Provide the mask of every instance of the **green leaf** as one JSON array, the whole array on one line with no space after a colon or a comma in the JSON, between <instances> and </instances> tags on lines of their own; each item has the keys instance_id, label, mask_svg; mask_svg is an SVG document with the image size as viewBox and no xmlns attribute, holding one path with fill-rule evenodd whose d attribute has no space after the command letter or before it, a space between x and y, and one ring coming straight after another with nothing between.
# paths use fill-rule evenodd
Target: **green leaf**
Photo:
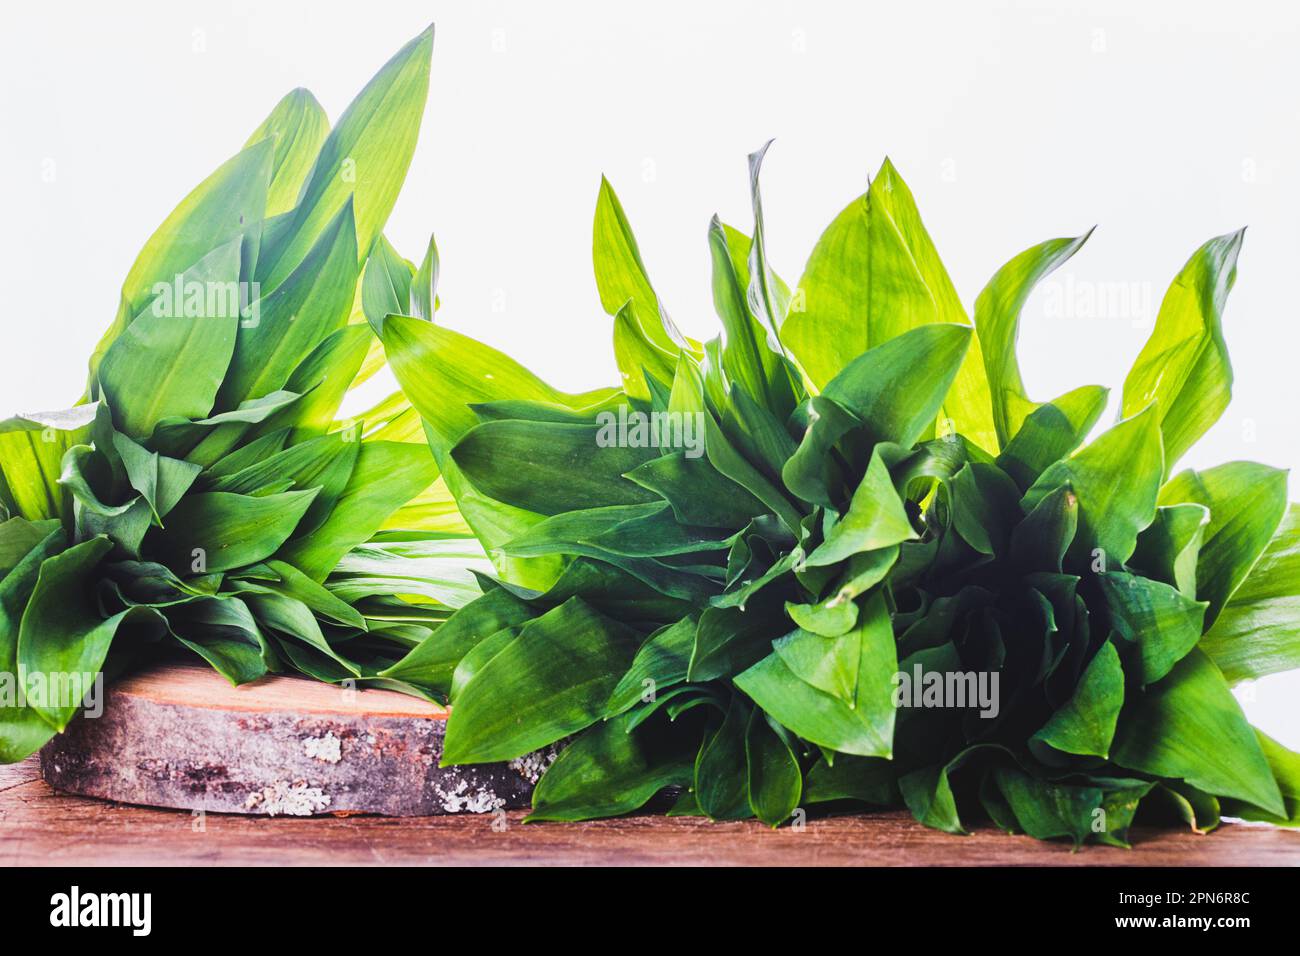
<instances>
[{"instance_id":1,"label":"green leaf","mask_svg":"<svg viewBox=\"0 0 1300 956\"><path fill-rule=\"evenodd\" d=\"M443 457L479 420L471 407L503 398L535 401L572 409L594 408L617 393L608 389L573 396L556 390L507 356L466 336L419 319L396 316L384 324L382 338L392 369L402 389L433 431L432 444L441 468L446 466Z\"/></svg>"},{"instance_id":2,"label":"green leaf","mask_svg":"<svg viewBox=\"0 0 1300 956\"><path fill-rule=\"evenodd\" d=\"M1115 764L1157 776L1177 778L1209 793L1238 798L1272 814L1284 813L1281 795L1256 737L1218 669L1203 653L1194 649L1164 678L1133 699L1122 715L1111 752Z\"/></svg>"},{"instance_id":3,"label":"green leaf","mask_svg":"<svg viewBox=\"0 0 1300 956\"><path fill-rule=\"evenodd\" d=\"M250 145L220 167L178 205L145 244L124 281L118 314L96 347L89 364L92 389L101 361L112 344L155 297L158 284L168 285L217 250L233 243L238 248L246 233L264 218L275 153L274 144L269 138Z\"/></svg>"},{"instance_id":4,"label":"green leaf","mask_svg":"<svg viewBox=\"0 0 1300 956\"><path fill-rule=\"evenodd\" d=\"M266 196L265 216L269 218L290 211L296 205L299 194L329 132L330 124L324 110L308 90L299 87L285 95L245 144L246 149L264 140L271 140L273 144L270 184Z\"/></svg>"},{"instance_id":5,"label":"green leaf","mask_svg":"<svg viewBox=\"0 0 1300 956\"><path fill-rule=\"evenodd\" d=\"M882 599L877 596L864 611L856 632L860 637L855 700L853 706L813 686L790 669L779 652L774 652L734 678L736 685L779 723L805 739L838 752L868 756L891 756L895 712L891 693L892 679L898 667L892 630Z\"/></svg>"},{"instance_id":6,"label":"green leaf","mask_svg":"<svg viewBox=\"0 0 1300 956\"><path fill-rule=\"evenodd\" d=\"M593 726L565 747L541 779L533 793L533 811L526 820L574 821L621 815L640 808L659 791L668 786L684 786L690 783L698 737L653 727L630 729L635 711Z\"/></svg>"},{"instance_id":7,"label":"green leaf","mask_svg":"<svg viewBox=\"0 0 1300 956\"><path fill-rule=\"evenodd\" d=\"M444 744L443 765L509 760L554 742L599 720L606 701L633 658L639 641L636 633L598 613L577 597L525 625L519 635L481 668L455 698Z\"/></svg>"},{"instance_id":8,"label":"green leaf","mask_svg":"<svg viewBox=\"0 0 1300 956\"><path fill-rule=\"evenodd\" d=\"M409 314L411 310L411 294L414 269L406 260L402 258L384 236L380 235L371 249L362 280L362 307L367 320L376 333L380 333L385 318L391 314Z\"/></svg>"},{"instance_id":9,"label":"green leaf","mask_svg":"<svg viewBox=\"0 0 1300 956\"><path fill-rule=\"evenodd\" d=\"M911 193L887 158L866 194L852 202L823 233L807 264L780 335L816 386L823 388L861 355L916 327L930 323L970 325L958 296L922 222ZM945 416L953 421L954 428L990 452L996 448L988 389L984 378L979 341L972 341L944 405Z\"/></svg>"},{"instance_id":10,"label":"green leaf","mask_svg":"<svg viewBox=\"0 0 1300 956\"><path fill-rule=\"evenodd\" d=\"M1253 462L1233 462L1202 471L1186 470L1172 479L1160 492L1160 504L1167 505L1190 502L1202 505L1210 510L1210 518L1197 559L1197 597L1210 605L1206 615L1207 627L1215 621L1220 611L1245 579L1276 532L1288 508L1286 472Z\"/></svg>"},{"instance_id":11,"label":"green leaf","mask_svg":"<svg viewBox=\"0 0 1300 956\"><path fill-rule=\"evenodd\" d=\"M29 690L28 705L56 730L62 731L81 707L81 697L69 692L79 688L83 693L91 688L89 683L100 671L119 626L131 621L158 623L161 619L152 608L134 607L107 618L101 614L94 593L94 578L98 565L112 547L108 539L95 537L50 557L41 564L36 584L22 614L17 647L18 673L21 686ZM34 684L45 685L44 696L29 693Z\"/></svg>"},{"instance_id":12,"label":"green leaf","mask_svg":"<svg viewBox=\"0 0 1300 956\"><path fill-rule=\"evenodd\" d=\"M61 412L27 413L0 421L0 485L5 491L9 510L31 521L64 517L66 494L59 484L65 453L72 447L89 441L99 405L80 405Z\"/></svg>"},{"instance_id":13,"label":"green leaf","mask_svg":"<svg viewBox=\"0 0 1300 956\"><path fill-rule=\"evenodd\" d=\"M1216 663L1230 684L1300 667L1300 554L1300 505L1291 504L1277 532L1249 574L1234 593L1198 645Z\"/></svg>"},{"instance_id":14,"label":"green leaf","mask_svg":"<svg viewBox=\"0 0 1300 956\"><path fill-rule=\"evenodd\" d=\"M290 536L316 496L315 489L254 497L221 492L201 493L188 496L171 512L166 528L154 531L150 541L161 562L181 573L212 573L236 569L271 557Z\"/></svg>"},{"instance_id":15,"label":"green leaf","mask_svg":"<svg viewBox=\"0 0 1300 956\"><path fill-rule=\"evenodd\" d=\"M632 230L620 202L608 180L602 176L593 225L593 263L597 288L602 306L610 316L616 316L627 307L631 318L644 341L657 350L675 355L685 341L670 319L651 284Z\"/></svg>"},{"instance_id":16,"label":"green leaf","mask_svg":"<svg viewBox=\"0 0 1300 956\"><path fill-rule=\"evenodd\" d=\"M1096 576L1111 614L1111 625L1118 635L1137 648L1136 667L1130 670L1140 684L1145 685L1160 680L1195 646L1201 637L1207 604L1190 599L1172 586L1135 575L1119 572L1107 572Z\"/></svg>"},{"instance_id":17,"label":"green leaf","mask_svg":"<svg viewBox=\"0 0 1300 956\"><path fill-rule=\"evenodd\" d=\"M113 447L121 460L131 486L148 502L154 517L159 523L182 499L201 471L200 466L187 461L172 458L149 451L121 433L114 432L112 436Z\"/></svg>"},{"instance_id":18,"label":"green leaf","mask_svg":"<svg viewBox=\"0 0 1300 956\"><path fill-rule=\"evenodd\" d=\"M381 672L378 676L426 686L443 693L449 692L453 674L459 661L484 639L503 630L519 626L530 620L536 614L530 606L504 589L498 588L483 595L460 610L399 661Z\"/></svg>"},{"instance_id":19,"label":"green leaf","mask_svg":"<svg viewBox=\"0 0 1300 956\"><path fill-rule=\"evenodd\" d=\"M743 528L754 518L767 513L766 507L743 487L727 478L710 465L707 459L687 457L684 452L675 452L650 460L626 473L625 478L660 496L670 504L678 520L684 524L723 528Z\"/></svg>"},{"instance_id":20,"label":"green leaf","mask_svg":"<svg viewBox=\"0 0 1300 956\"><path fill-rule=\"evenodd\" d=\"M1097 810L1101 807L1103 794L1100 788L1063 785L1033 778L1019 770L1008 768L999 768L993 772L998 786L1011 808L1021 828L1032 837L1044 840L1060 837L1069 837L1076 846L1083 843L1091 832Z\"/></svg>"},{"instance_id":21,"label":"green leaf","mask_svg":"<svg viewBox=\"0 0 1300 956\"><path fill-rule=\"evenodd\" d=\"M355 464L335 506L323 523L310 534L293 539L275 554L277 558L294 566L316 581L322 581L349 550L370 538L391 514L430 485L437 476L437 470L422 446L397 442L364 441Z\"/></svg>"},{"instance_id":22,"label":"green leaf","mask_svg":"<svg viewBox=\"0 0 1300 956\"><path fill-rule=\"evenodd\" d=\"M270 654L268 644L248 606L237 597L194 601L166 612L173 637L204 659L234 686L260 679L269 672L267 661Z\"/></svg>"},{"instance_id":23,"label":"green leaf","mask_svg":"<svg viewBox=\"0 0 1300 956\"><path fill-rule=\"evenodd\" d=\"M656 455L657 448L623 447L604 437L607 425L569 425L545 422L489 421L469 431L453 450L453 459L478 490L500 501L540 514L554 514L586 508L655 501L656 496L622 476Z\"/></svg>"},{"instance_id":24,"label":"green leaf","mask_svg":"<svg viewBox=\"0 0 1300 956\"><path fill-rule=\"evenodd\" d=\"M836 564L858 553L883 549L918 537L895 490L892 480L881 456L877 453L872 458L865 475L855 491L847 512L832 525L823 542L807 557L806 564L813 567Z\"/></svg>"},{"instance_id":25,"label":"green leaf","mask_svg":"<svg viewBox=\"0 0 1300 956\"><path fill-rule=\"evenodd\" d=\"M608 718L624 712L640 702L652 702L662 692L686 679L691 655L695 642L697 620L691 617L686 617L655 632L639 648L630 666L611 694L606 706L604 716Z\"/></svg>"},{"instance_id":26,"label":"green leaf","mask_svg":"<svg viewBox=\"0 0 1300 956\"><path fill-rule=\"evenodd\" d=\"M1133 418L1120 422L1072 457L1051 465L1025 493L1022 506L1028 511L1061 486L1071 488L1078 501L1078 527L1070 553L1079 562L1090 564L1103 555L1108 566L1123 563L1132 555L1138 535L1154 518L1163 470L1160 438L1156 414L1149 408Z\"/></svg>"},{"instance_id":27,"label":"green leaf","mask_svg":"<svg viewBox=\"0 0 1300 956\"><path fill-rule=\"evenodd\" d=\"M695 761L693 789L699 809L713 820L745 819L750 815L747 785L747 730L750 720L751 709L740 695L733 695L721 725L712 733L707 735Z\"/></svg>"},{"instance_id":28,"label":"green leaf","mask_svg":"<svg viewBox=\"0 0 1300 956\"><path fill-rule=\"evenodd\" d=\"M1038 407L1026 417L1019 430L996 459L996 464L1012 478L1020 488L1027 490L1049 466L1071 454L1086 438L1106 407L1109 391L1098 386L1084 386Z\"/></svg>"},{"instance_id":29,"label":"green leaf","mask_svg":"<svg viewBox=\"0 0 1300 956\"><path fill-rule=\"evenodd\" d=\"M106 351L99 369L99 382L119 430L133 438L146 439L163 418L201 419L211 412L233 354L239 321L240 240L236 239L215 249L186 272L180 283L184 296L161 296L126 328Z\"/></svg>"},{"instance_id":30,"label":"green leaf","mask_svg":"<svg viewBox=\"0 0 1300 956\"><path fill-rule=\"evenodd\" d=\"M234 408L247 399L261 398L282 388L300 392L305 390L287 385L295 371L312 350L346 324L353 303L359 270L356 262L358 253L352 201L346 201L332 220L327 223L299 266L270 292L257 301L256 311L240 322L232 360L218 399L222 408Z\"/></svg>"},{"instance_id":31,"label":"green leaf","mask_svg":"<svg viewBox=\"0 0 1300 956\"><path fill-rule=\"evenodd\" d=\"M1031 571L1061 572L1063 560L1076 534L1078 518L1078 504L1076 496L1070 488L1063 486L1043 496L1012 532L1010 548L1011 558L1016 565Z\"/></svg>"},{"instance_id":32,"label":"green leaf","mask_svg":"<svg viewBox=\"0 0 1300 956\"><path fill-rule=\"evenodd\" d=\"M1167 471L1218 419L1230 401L1233 376L1221 325L1223 308L1236 277L1236 264L1245 229L1207 241L1189 260L1172 283L1163 300L1152 333L1124 382L1122 412L1125 418L1154 403L1158 404Z\"/></svg>"},{"instance_id":33,"label":"green leaf","mask_svg":"<svg viewBox=\"0 0 1300 956\"><path fill-rule=\"evenodd\" d=\"M1197 589L1196 578L1198 557L1210 519L1210 512L1205 506L1194 503L1158 506L1154 522L1139 535L1135 551L1129 562L1130 566L1141 570L1144 575L1174 586L1189 597L1195 597Z\"/></svg>"},{"instance_id":34,"label":"green leaf","mask_svg":"<svg viewBox=\"0 0 1300 956\"><path fill-rule=\"evenodd\" d=\"M357 250L368 251L389 217L412 157L426 103L434 28L429 27L388 61L347 108L323 144L294 211L289 216L279 248L265 250L258 266L258 277L266 288L275 288L297 267L319 236L351 198L355 211Z\"/></svg>"},{"instance_id":35,"label":"green leaf","mask_svg":"<svg viewBox=\"0 0 1300 956\"><path fill-rule=\"evenodd\" d=\"M1091 235L1091 231L1081 237L1051 240L1025 250L1003 266L979 294L975 307L975 321L992 402L992 414L999 446L1004 448L1020 430L1025 420L1039 405L1028 398L1021 376L1016 351L1021 313L1026 302L1038 283L1076 253Z\"/></svg>"},{"instance_id":36,"label":"green leaf","mask_svg":"<svg viewBox=\"0 0 1300 956\"><path fill-rule=\"evenodd\" d=\"M65 535L55 522L32 523L28 529L14 523L25 519L14 518L0 527L0 546L6 554L5 562L10 561L10 550L29 538L29 533L44 525L45 531L41 538L27 548L17 560L0 575L0 674L4 682L14 682L19 672L18 649L22 614L35 588L43 563L65 548ZM41 713L31 706L17 706L18 701L6 699L0 709L0 762L11 763L24 759L45 744L55 734L55 728L42 717ZM17 689L10 683L7 693L16 694Z\"/></svg>"},{"instance_id":37,"label":"green leaf","mask_svg":"<svg viewBox=\"0 0 1300 956\"><path fill-rule=\"evenodd\" d=\"M434 320L438 302L437 295L440 267L440 258L434 237L431 233L425 255L411 285L410 294L410 302L413 315L430 322Z\"/></svg>"},{"instance_id":38,"label":"green leaf","mask_svg":"<svg viewBox=\"0 0 1300 956\"><path fill-rule=\"evenodd\" d=\"M1118 719L1124 700L1124 675L1119 656L1113 644L1108 641L1102 644L1089 663L1071 697L1030 739L1030 746L1041 743L1064 753L1108 758Z\"/></svg>"},{"instance_id":39,"label":"green leaf","mask_svg":"<svg viewBox=\"0 0 1300 956\"><path fill-rule=\"evenodd\" d=\"M799 804L803 791L803 776L797 759L785 737L775 731L760 710L756 709L751 713L745 741L748 777L748 798L751 811L758 819L775 828L792 817Z\"/></svg>"},{"instance_id":40,"label":"green leaf","mask_svg":"<svg viewBox=\"0 0 1300 956\"><path fill-rule=\"evenodd\" d=\"M1250 820L1265 821L1289 827L1300 826L1300 755L1283 746L1256 728L1255 733L1263 753L1272 771L1284 801L1284 812L1280 814L1267 813L1254 806L1231 801L1225 808L1230 814Z\"/></svg>"},{"instance_id":41,"label":"green leaf","mask_svg":"<svg viewBox=\"0 0 1300 956\"><path fill-rule=\"evenodd\" d=\"M750 280L747 263L751 244L744 236L725 227L715 215L709 227L709 244L713 265L712 281L714 306L725 330L722 352L722 366L730 382L768 408L783 415L793 408L794 400L789 373L781 356L769 347L767 332L751 314L747 291Z\"/></svg>"}]
</instances>

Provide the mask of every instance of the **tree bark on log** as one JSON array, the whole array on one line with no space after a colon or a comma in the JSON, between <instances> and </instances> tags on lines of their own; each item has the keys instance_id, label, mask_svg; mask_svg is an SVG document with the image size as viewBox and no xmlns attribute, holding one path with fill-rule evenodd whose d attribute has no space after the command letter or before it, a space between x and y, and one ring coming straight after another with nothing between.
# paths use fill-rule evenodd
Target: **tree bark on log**
<instances>
[{"instance_id":1,"label":"tree bark on log","mask_svg":"<svg viewBox=\"0 0 1300 956\"><path fill-rule=\"evenodd\" d=\"M526 806L533 785L547 758L538 754L505 764L439 768L448 710L395 691L346 689L297 677L272 677L235 688L205 664L164 663L116 681L107 690L101 716L80 716L41 751L42 776L55 790L132 804L226 813L299 816L359 813L404 816L493 811Z\"/></svg>"}]
</instances>

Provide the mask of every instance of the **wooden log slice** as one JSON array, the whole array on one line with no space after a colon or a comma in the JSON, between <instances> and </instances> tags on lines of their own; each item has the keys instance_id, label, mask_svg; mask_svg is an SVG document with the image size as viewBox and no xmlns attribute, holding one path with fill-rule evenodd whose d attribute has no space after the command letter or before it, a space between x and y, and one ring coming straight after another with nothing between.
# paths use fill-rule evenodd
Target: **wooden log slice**
<instances>
[{"instance_id":1,"label":"wooden log slice","mask_svg":"<svg viewBox=\"0 0 1300 956\"><path fill-rule=\"evenodd\" d=\"M55 790L133 804L228 813L301 816L363 813L402 816L491 811L524 806L546 758L536 754L511 763L439 768L448 710L391 690L341 688L298 677L270 677L236 688L203 663L163 663L118 680L108 686L101 717L80 716L41 751L41 775Z\"/></svg>"}]
</instances>

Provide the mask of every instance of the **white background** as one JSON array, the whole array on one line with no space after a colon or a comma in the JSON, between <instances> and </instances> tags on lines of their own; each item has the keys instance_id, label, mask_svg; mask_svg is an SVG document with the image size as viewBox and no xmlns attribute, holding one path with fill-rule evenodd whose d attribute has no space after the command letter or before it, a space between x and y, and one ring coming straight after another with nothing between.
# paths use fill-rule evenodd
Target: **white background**
<instances>
[{"instance_id":1,"label":"white background","mask_svg":"<svg viewBox=\"0 0 1300 956\"><path fill-rule=\"evenodd\" d=\"M1237 375L1233 406L1184 463L1198 467L1245 457L1288 468L1300 464L1297 288L1300 197L1300 7L1279 3L733 3L663 0L652 3L172 2L11 4L0 39L0 176L7 197L0 229L0 414L68 406L81 392L87 355L114 313L120 283L143 241L179 199L239 146L286 90L308 86L334 119L382 63L432 19L438 26L425 131L387 234L408 258L418 259L433 229L443 260L440 321L501 347L558 385L579 390L615 381L609 331L590 276L590 220L602 171L621 195L660 295L688 334L713 336L705 229L712 212L749 231L745 154L776 136L763 176L770 252L777 270L793 284L819 232L864 186L887 153L906 179L968 308L995 268L1031 243L1100 226L1089 243L1026 307L1020 352L1029 393L1043 399L1090 381L1118 387L1147 334L1167 282L1204 239L1250 224L1225 328ZM1241 691L1252 719L1294 748L1300 746L1300 676L1281 674ZM1127 289L1137 294L1126 310L1090 308L1084 296Z\"/></svg>"}]
</instances>

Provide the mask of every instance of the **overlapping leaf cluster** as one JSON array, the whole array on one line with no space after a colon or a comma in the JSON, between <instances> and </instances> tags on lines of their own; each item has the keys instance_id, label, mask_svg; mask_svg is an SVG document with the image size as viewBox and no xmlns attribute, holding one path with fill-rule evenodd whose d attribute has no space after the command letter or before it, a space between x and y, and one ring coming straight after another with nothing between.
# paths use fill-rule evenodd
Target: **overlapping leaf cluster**
<instances>
[{"instance_id":1,"label":"overlapping leaf cluster","mask_svg":"<svg viewBox=\"0 0 1300 956\"><path fill-rule=\"evenodd\" d=\"M286 95L240 151L194 190L155 232L126 277L117 318L95 350L85 399L66 412L20 416L0 425L0 757L21 760L67 724L79 707L65 692L70 676L112 671L141 650L179 641L237 684L289 668L326 680L387 683L383 671L426 638L449 611L479 593L469 569L483 553L461 522L426 450L418 419L398 394L354 421L335 421L345 394L380 367L384 355L367 318L400 310L432 317L436 264L433 246L419 271L398 257L381 235L412 156L426 101L432 30L410 42L372 80L332 129L318 102L304 89ZM245 290L233 309L229 292Z\"/></svg>"},{"instance_id":2,"label":"overlapping leaf cluster","mask_svg":"<svg viewBox=\"0 0 1300 956\"><path fill-rule=\"evenodd\" d=\"M1138 808L1177 814L1203 830L1221 813L1300 823L1300 758L1248 725L1229 684L1300 664L1300 516L1287 502L1285 473L1247 461L1171 475L1176 460L1224 411L1232 382L1220 324L1242 234L1214 238L1196 251L1168 290L1152 334L1125 382L1119 422L1088 441L1109 398L1105 388L1085 387L1040 404L1026 396L1014 352L1020 311L1035 284L1073 254L1087 238L1053 240L1026 250L1003 267L978 297L972 326L900 176L889 163L825 231L793 291L772 272L766 257L756 154L751 159L753 236L712 221L713 299L725 334L702 345L679 334L651 285L624 213L608 184L601 184L593 239L600 301L612 315L622 389L566 396L480 343L413 318L388 317L381 336L401 385L423 417L434 455L467 520L498 563L495 586L453 616L401 664L403 678L452 695L445 762L499 761L569 739L534 794L534 818L570 820L631 812L667 788L683 788L671 812L782 823L800 807L836 800L907 806L921 822L957 833L976 815L1030 835L1122 843ZM697 417L706 431L702 457L669 443L601 441L601 429L617 410ZM955 706L952 698L894 700L899 675L997 674L997 708Z\"/></svg>"}]
</instances>

